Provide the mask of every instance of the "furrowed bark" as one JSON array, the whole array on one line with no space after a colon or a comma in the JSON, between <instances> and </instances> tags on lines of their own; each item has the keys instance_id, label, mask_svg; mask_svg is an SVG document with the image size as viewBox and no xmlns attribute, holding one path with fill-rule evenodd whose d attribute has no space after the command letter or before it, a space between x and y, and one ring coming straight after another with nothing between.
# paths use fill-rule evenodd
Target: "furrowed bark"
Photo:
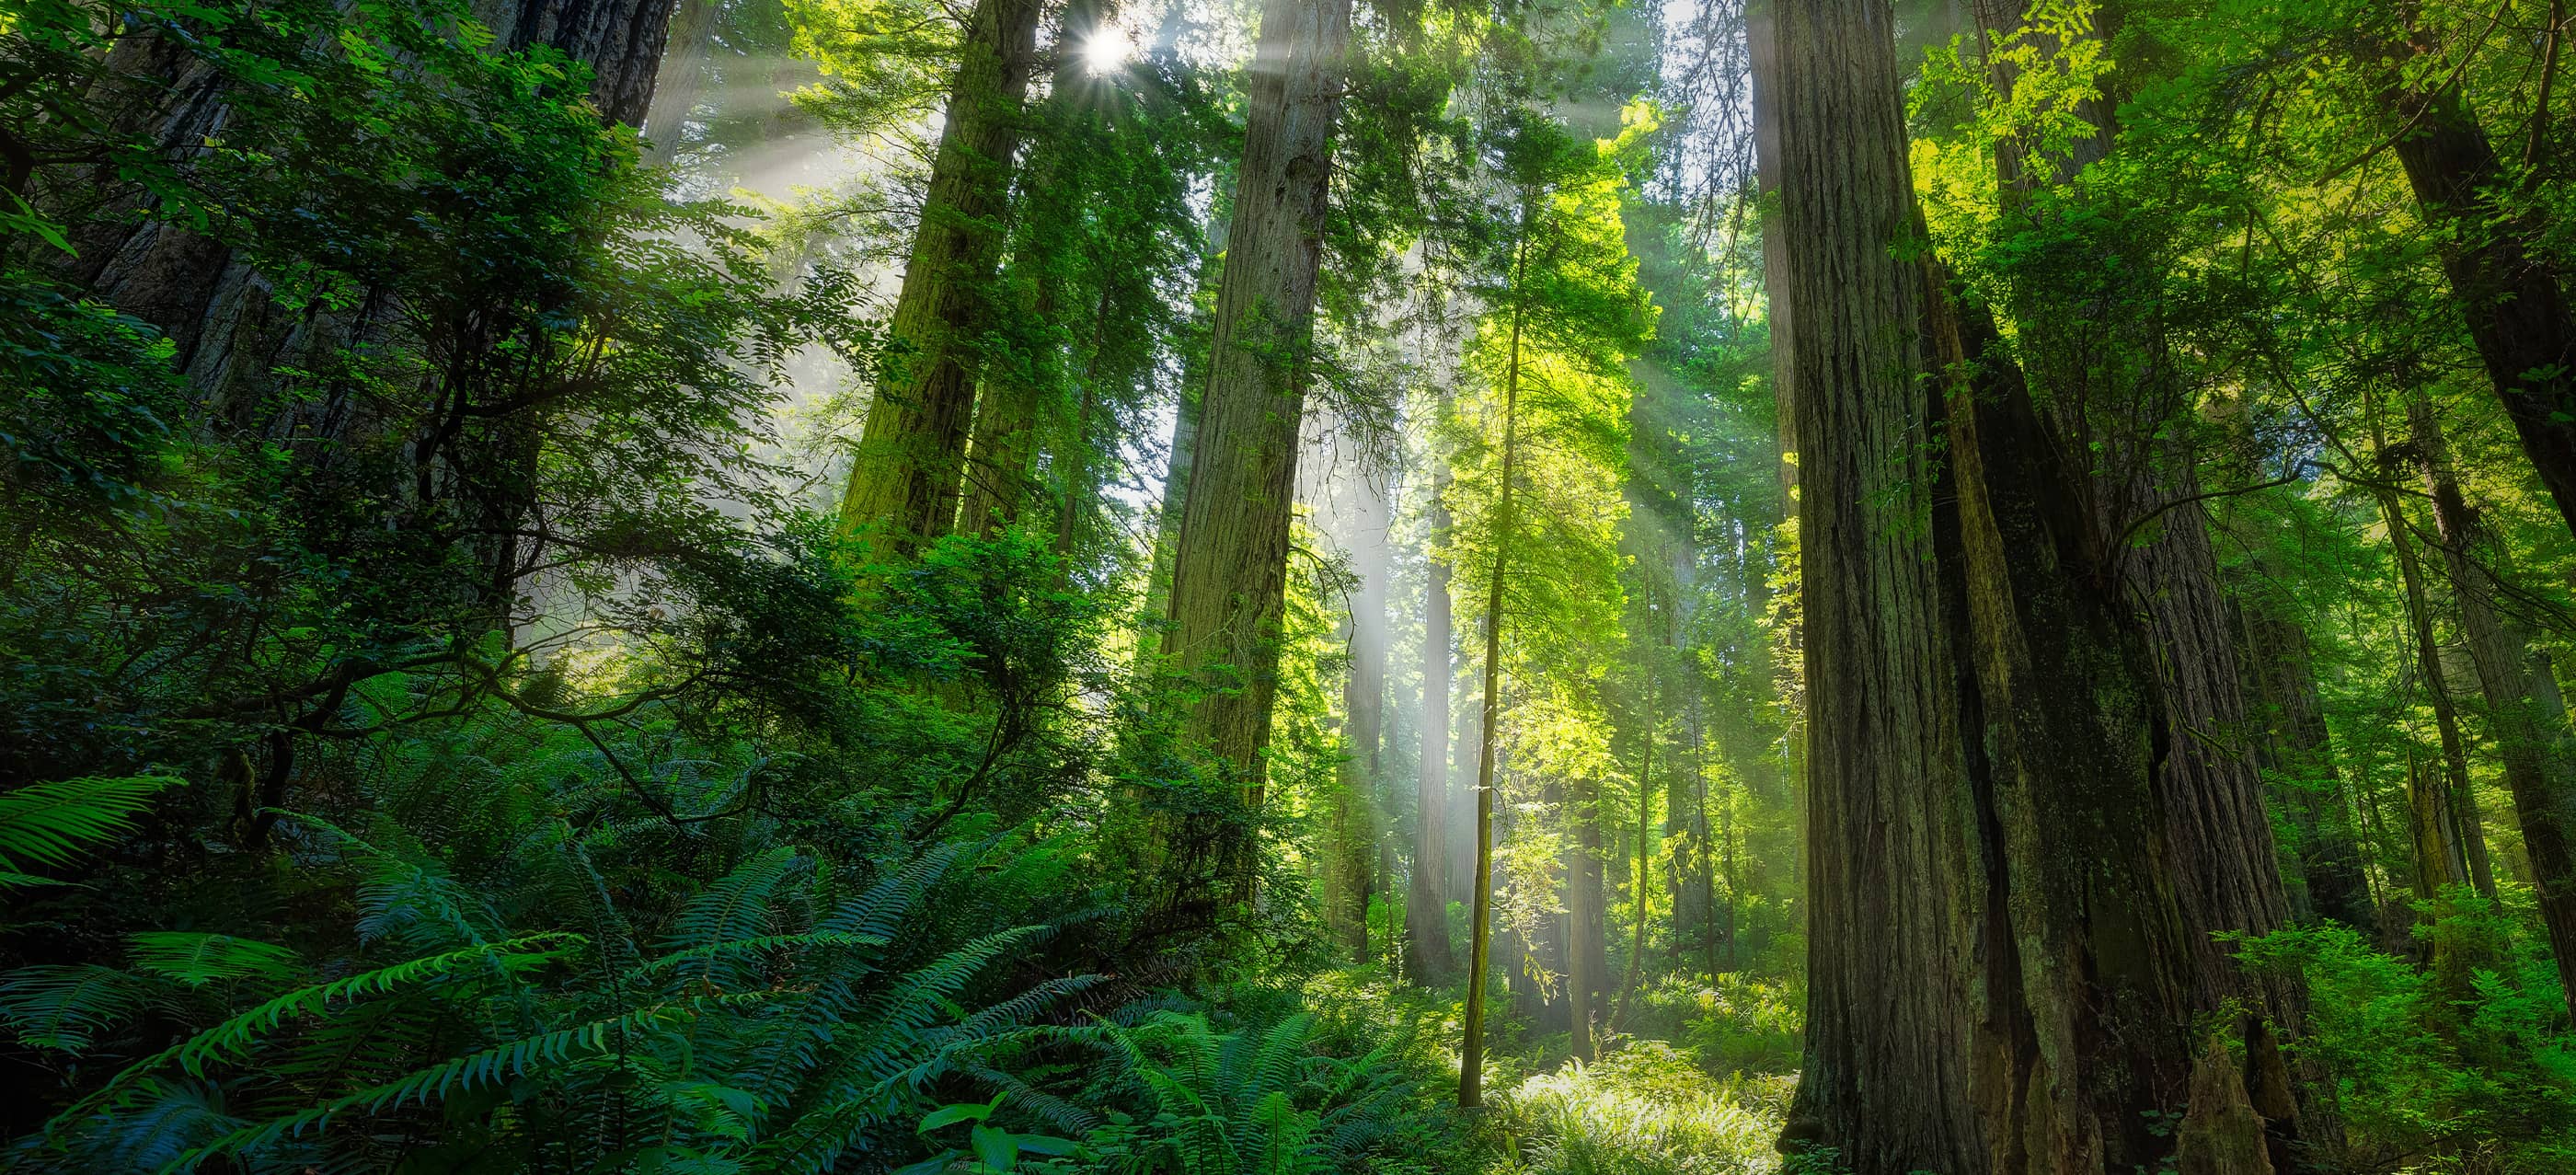
<instances>
[{"instance_id":1,"label":"furrowed bark","mask_svg":"<svg viewBox=\"0 0 2576 1175\"><path fill-rule=\"evenodd\" d=\"M1020 137L1021 109L1034 67L1040 0L978 0L969 15L932 170L888 335L908 352L893 360L867 413L840 513L845 530L871 535L887 551L904 556L951 531L959 500L979 362L977 336L984 324Z\"/></svg>"}]
</instances>

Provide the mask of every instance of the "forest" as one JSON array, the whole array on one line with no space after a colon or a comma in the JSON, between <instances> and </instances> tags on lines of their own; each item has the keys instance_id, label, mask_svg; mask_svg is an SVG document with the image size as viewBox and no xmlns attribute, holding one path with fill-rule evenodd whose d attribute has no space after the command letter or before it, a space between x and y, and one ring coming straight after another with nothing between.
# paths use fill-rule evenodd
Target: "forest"
<instances>
[{"instance_id":1,"label":"forest","mask_svg":"<svg viewBox=\"0 0 2576 1175\"><path fill-rule=\"evenodd\" d=\"M0 0L0 1089L0 1169L35 1173L1935 1175L2553 1175L2576 1169L2576 738L2558 672L2576 659L2576 87L2562 0Z\"/></svg>"}]
</instances>

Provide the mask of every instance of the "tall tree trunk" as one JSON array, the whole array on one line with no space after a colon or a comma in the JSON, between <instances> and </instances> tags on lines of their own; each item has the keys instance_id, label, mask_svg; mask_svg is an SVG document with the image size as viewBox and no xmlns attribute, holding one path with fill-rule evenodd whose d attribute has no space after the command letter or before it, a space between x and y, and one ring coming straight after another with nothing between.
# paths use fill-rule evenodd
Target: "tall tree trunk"
<instances>
[{"instance_id":1,"label":"tall tree trunk","mask_svg":"<svg viewBox=\"0 0 2576 1175\"><path fill-rule=\"evenodd\" d=\"M2561 714L2548 713L2556 692L2546 662L2532 657L2528 637L2497 611L2492 600L2500 582L2471 555L2483 544L2476 517L2464 498L2449 463L2446 443L2430 402L2418 392L2409 402L2410 439L2434 510L2442 554L2460 611L2469 651L2486 697L2488 720L2524 836L2541 911L2562 982L2562 994L2576 1010L2576 859L2576 736Z\"/></svg>"},{"instance_id":2,"label":"tall tree trunk","mask_svg":"<svg viewBox=\"0 0 2576 1175\"><path fill-rule=\"evenodd\" d=\"M990 286L1002 246L996 226L1009 205L1013 157L1019 148L1022 106L1036 61L1035 36L1042 5L1038 0L977 0L966 23L958 68L897 303L888 327L891 339L908 350L880 383L866 417L840 513L844 528L873 535L888 550L904 555L949 532L955 521L979 367L977 335L985 326Z\"/></svg>"},{"instance_id":3,"label":"tall tree trunk","mask_svg":"<svg viewBox=\"0 0 2576 1175\"><path fill-rule=\"evenodd\" d=\"M1605 866L1607 860L1599 780L1587 777L1575 780L1569 789L1573 841L1566 858L1567 964L1567 999L1573 1055L1588 1061L1596 1057L1596 1012L1606 985Z\"/></svg>"},{"instance_id":4,"label":"tall tree trunk","mask_svg":"<svg viewBox=\"0 0 2576 1175\"><path fill-rule=\"evenodd\" d=\"M2251 742L2228 605L2202 509L2197 455L2163 426L2187 409L2185 394L2154 379L2131 379L2101 360L2104 334L2054 304L2016 306L2032 382L2052 392L2053 426L2069 454L2096 454L2089 476L2081 466L2071 491L2090 503L2099 545L2148 619L2166 742L2160 753L2158 790L2195 965L2196 1003L2205 1011L2241 995L2258 995L2268 1013L2295 1026L2300 1014L2289 991L2252 992L2218 933L2265 934L2290 922L2290 908ZM2053 154L2013 136L1996 146L2000 199L2019 214L2031 216L2029 196L2043 186L2065 182L2114 148L2116 94L2077 98L2072 112L2094 128ZM2022 33L2045 51L2057 50L2064 35L2110 43L2122 12L2114 2L2093 11L2094 28L2067 33L2025 29L2027 0L1974 0L1979 30L1992 39ZM1987 62L1995 87L2008 94L2019 79L2016 59L1998 53ZM2152 347L2156 341L2113 335L2109 346ZM2143 544L2127 550L2130 533L2142 530ZM1971 361L2003 362L1969 351Z\"/></svg>"},{"instance_id":5,"label":"tall tree trunk","mask_svg":"<svg viewBox=\"0 0 2576 1175\"><path fill-rule=\"evenodd\" d=\"M1252 805L1260 805L1259 754L1269 735L1301 422L1309 374L1312 319L1328 193L1333 128L1341 97L1351 12L1349 0L1266 0L1248 88L1246 135L1210 345L1210 375L1200 412L1184 521L1175 554L1166 648L1183 670L1215 679L1186 715L1186 732L1242 776Z\"/></svg>"},{"instance_id":6,"label":"tall tree trunk","mask_svg":"<svg viewBox=\"0 0 2576 1175\"><path fill-rule=\"evenodd\" d=\"M1034 490L1032 466L1040 447L1038 433L1052 420L1060 423L1070 405L1053 393L1071 365L1065 353L1075 347L1053 329L1067 297L1078 295L1069 272L1084 206L1092 195L1078 177L1076 154L1098 146L1087 125L1096 115L1086 95L1087 59L1068 48L1082 44L1102 22L1109 0L1075 0L1060 11L1052 39L1054 60L1045 101L1032 112L1037 131L1016 197L1010 270L1033 295L1017 312L1017 339L1007 361L986 365L976 402L957 528L964 534L986 534L1019 519ZM1093 339L1093 357L1119 282L1103 280L1095 298L1091 326L1078 336Z\"/></svg>"},{"instance_id":7,"label":"tall tree trunk","mask_svg":"<svg viewBox=\"0 0 2576 1175\"><path fill-rule=\"evenodd\" d=\"M1340 902L1336 914L1346 930L1355 963L1368 962L1366 935L1368 906L1374 890L1379 843L1377 785L1382 736L1387 653L1387 531L1391 522L1386 492L1365 468L1354 468L1339 482L1357 497L1341 541L1359 581L1348 610L1348 665L1344 683L1345 753L1336 802L1338 831L1333 849Z\"/></svg>"},{"instance_id":8,"label":"tall tree trunk","mask_svg":"<svg viewBox=\"0 0 2576 1175\"><path fill-rule=\"evenodd\" d=\"M1458 1104L1463 1108L1481 1107L1485 993L1490 941L1495 734L1499 714L1500 650L1507 574L1516 518L1514 513L1517 452L1517 406L1520 387L1524 309L1516 302L1512 312L1507 364L1498 494L1489 533L1492 546L1484 620L1483 687L1479 710L1475 832L1476 842L1468 995L1465 1009ZM1513 289L1518 293L1525 270L1528 246L1525 232L1514 264Z\"/></svg>"},{"instance_id":9,"label":"tall tree trunk","mask_svg":"<svg viewBox=\"0 0 2576 1175\"><path fill-rule=\"evenodd\" d=\"M1637 782L1636 863L1631 876L1632 928L1631 947L1616 1006L1606 1024L1612 1032L1625 1022L1630 1003L1641 986L1644 950L1649 913L1649 896L1653 888L1650 857L1652 846L1651 812L1652 808L1653 727L1650 721L1642 752ZM1675 937L1680 938L1677 925Z\"/></svg>"},{"instance_id":10,"label":"tall tree trunk","mask_svg":"<svg viewBox=\"0 0 2576 1175\"><path fill-rule=\"evenodd\" d=\"M2393 146L2427 222L2446 230L2443 266L2456 302L2495 389L2535 469L2571 530L2576 530L2576 320L2555 276L2534 255L2539 226L2507 209L2509 176L2486 134L2449 84L2430 93L2393 80L2383 98L2400 130ZM2454 78L2457 72L2444 67L2432 76ZM2430 52L2429 43L2418 40L2415 52Z\"/></svg>"},{"instance_id":11,"label":"tall tree trunk","mask_svg":"<svg viewBox=\"0 0 2576 1175\"><path fill-rule=\"evenodd\" d=\"M2375 491L2398 569L2420 679L2434 714L2442 755L2439 791L2446 844L2457 857L2454 871L2470 880L2481 895L2494 898L2496 891L2467 765L2466 744L2441 662L2432 620L2431 609L2409 524L2394 490L2382 488Z\"/></svg>"},{"instance_id":12,"label":"tall tree trunk","mask_svg":"<svg viewBox=\"0 0 2576 1175\"><path fill-rule=\"evenodd\" d=\"M1441 467L1435 472L1427 506L1425 594L1421 672L1423 685L1419 724L1420 746L1416 787L1416 841L1406 900L1406 970L1421 983L1444 983L1457 968L1446 922L1447 820L1450 765L1450 684L1453 671L1451 577L1445 552L1449 539L1449 518L1444 498L1449 481L1443 455L1434 452L1430 459Z\"/></svg>"},{"instance_id":13,"label":"tall tree trunk","mask_svg":"<svg viewBox=\"0 0 2576 1175\"><path fill-rule=\"evenodd\" d=\"M2180 1100L2193 1063L2187 1023L2196 972L2171 871L2155 772L2160 708L2145 637L2119 602L2080 489L2013 374L1927 266L1899 255L1896 241L1916 231L1890 14L1884 6L1789 0L1776 4L1782 193L1800 477L1808 731L1809 1021L1805 1064L1784 1145L1830 1145L1854 1171L2095 1172L2158 1164L2172 1149L2147 1123ZM1986 361L1973 394L1922 374L1970 374L1969 358ZM1947 429L1948 468L1936 471L1925 455L1935 427Z\"/></svg>"}]
</instances>

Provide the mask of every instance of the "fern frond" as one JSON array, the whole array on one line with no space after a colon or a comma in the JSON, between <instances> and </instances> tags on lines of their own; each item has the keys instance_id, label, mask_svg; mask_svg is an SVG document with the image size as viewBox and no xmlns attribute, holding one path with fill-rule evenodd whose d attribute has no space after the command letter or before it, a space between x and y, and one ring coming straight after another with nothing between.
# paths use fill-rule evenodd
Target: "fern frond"
<instances>
[{"instance_id":1,"label":"fern frond","mask_svg":"<svg viewBox=\"0 0 2576 1175\"><path fill-rule=\"evenodd\" d=\"M618 1016L517 1040L450 1060L341 1097L290 1116L240 1129L188 1153L166 1171L186 1172L212 1157L253 1150L325 1125L335 1117L353 1111L376 1115L412 1102L427 1105L463 1091L492 1087L536 1072L562 1070L580 1058L614 1053L621 1038L696 1017L703 1008L747 1003L765 997L736 995L700 998L644 1008Z\"/></svg>"},{"instance_id":2,"label":"fern frond","mask_svg":"<svg viewBox=\"0 0 2576 1175\"><path fill-rule=\"evenodd\" d=\"M247 978L283 980L295 974L300 960L292 949L224 934L164 931L136 933L128 938L133 961L140 969L173 979L195 988L214 981Z\"/></svg>"},{"instance_id":3,"label":"fern frond","mask_svg":"<svg viewBox=\"0 0 2576 1175\"><path fill-rule=\"evenodd\" d=\"M546 932L417 959L304 988L274 998L125 1068L98 1090L63 1111L46 1127L48 1135L97 1106L121 1097L173 1061L192 1076L202 1077L216 1061L245 1056L260 1039L288 1020L319 1015L338 1002L383 994L457 972L473 964L495 964L505 968L533 966L585 941L580 936L561 932Z\"/></svg>"},{"instance_id":4,"label":"fern frond","mask_svg":"<svg viewBox=\"0 0 2576 1175\"><path fill-rule=\"evenodd\" d=\"M0 889L19 884L6 878L26 876L18 872L23 862L58 868L71 864L91 845L132 829L131 818L144 809L155 794L183 781L173 776L144 775L120 777L86 777L37 783L0 794L0 872Z\"/></svg>"},{"instance_id":5,"label":"fern frond","mask_svg":"<svg viewBox=\"0 0 2576 1175\"><path fill-rule=\"evenodd\" d=\"M98 1035L145 1006L153 993L149 983L120 970L92 965L38 966L19 969L0 979L0 1020L15 1030L16 1041L25 1046L77 1053L86 1050Z\"/></svg>"}]
</instances>

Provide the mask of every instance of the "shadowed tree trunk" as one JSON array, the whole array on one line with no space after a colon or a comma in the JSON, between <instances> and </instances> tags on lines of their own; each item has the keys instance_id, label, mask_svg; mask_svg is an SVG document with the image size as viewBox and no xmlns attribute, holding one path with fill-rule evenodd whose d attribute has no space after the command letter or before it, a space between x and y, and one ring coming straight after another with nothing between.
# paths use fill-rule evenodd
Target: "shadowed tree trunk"
<instances>
[{"instance_id":1,"label":"shadowed tree trunk","mask_svg":"<svg viewBox=\"0 0 2576 1175\"><path fill-rule=\"evenodd\" d=\"M1042 4L1037 0L977 0L966 21L959 62L897 303L888 325L890 339L905 352L891 361L868 410L841 509L843 528L873 535L887 550L906 554L950 531L959 500L979 362L977 348L1001 244L998 224L1009 204L1013 158L1020 144L1022 105L1036 61L1035 35Z\"/></svg>"},{"instance_id":2,"label":"shadowed tree trunk","mask_svg":"<svg viewBox=\"0 0 2576 1175\"><path fill-rule=\"evenodd\" d=\"M2427 222L2448 230L2442 263L2458 307L2494 387L2540 479L2571 529L2576 531L2576 320L2555 276L2532 255L2537 229L2525 216L2509 215L2498 198L2509 177L2489 138L2447 83L2432 93L2393 82L2383 99L2400 129L2393 146ZM2418 40L2415 52L2430 52L2429 42ZM2457 77L2445 67L2433 76Z\"/></svg>"},{"instance_id":3,"label":"shadowed tree trunk","mask_svg":"<svg viewBox=\"0 0 2576 1175\"><path fill-rule=\"evenodd\" d=\"M2359 847L2352 829L2324 715L2310 638L2302 625L2251 602L2244 607L2248 666L2270 712L2278 768L2297 779L2284 803L2301 834L2297 854L2301 884L2310 914L2330 918L2366 932L2377 925Z\"/></svg>"},{"instance_id":4,"label":"shadowed tree trunk","mask_svg":"<svg viewBox=\"0 0 2576 1175\"><path fill-rule=\"evenodd\" d=\"M2492 898L2496 892L2467 766L2465 741L2442 666L2428 598L2410 527L2393 489L2374 490L2397 565L2418 676L2434 714L2442 759L2441 771L2429 785L2439 800L2437 819L2447 853L2452 857L2450 872L2473 883L2480 894Z\"/></svg>"},{"instance_id":5,"label":"shadowed tree trunk","mask_svg":"<svg viewBox=\"0 0 2576 1175\"><path fill-rule=\"evenodd\" d=\"M2528 637L2498 612L2493 599L2501 582L2471 556L2482 544L2476 517L2463 496L2448 459L2447 446L2430 402L2419 393L2408 404L2411 444L2433 505L2442 556L2452 583L2470 653L2487 700L2488 719L2529 854L2538 902L2561 978L2563 995L2576 1007L2576 861L2571 861L2571 830L2576 828L2576 735L2554 705L2556 690L2547 661L2532 656Z\"/></svg>"}]
</instances>

